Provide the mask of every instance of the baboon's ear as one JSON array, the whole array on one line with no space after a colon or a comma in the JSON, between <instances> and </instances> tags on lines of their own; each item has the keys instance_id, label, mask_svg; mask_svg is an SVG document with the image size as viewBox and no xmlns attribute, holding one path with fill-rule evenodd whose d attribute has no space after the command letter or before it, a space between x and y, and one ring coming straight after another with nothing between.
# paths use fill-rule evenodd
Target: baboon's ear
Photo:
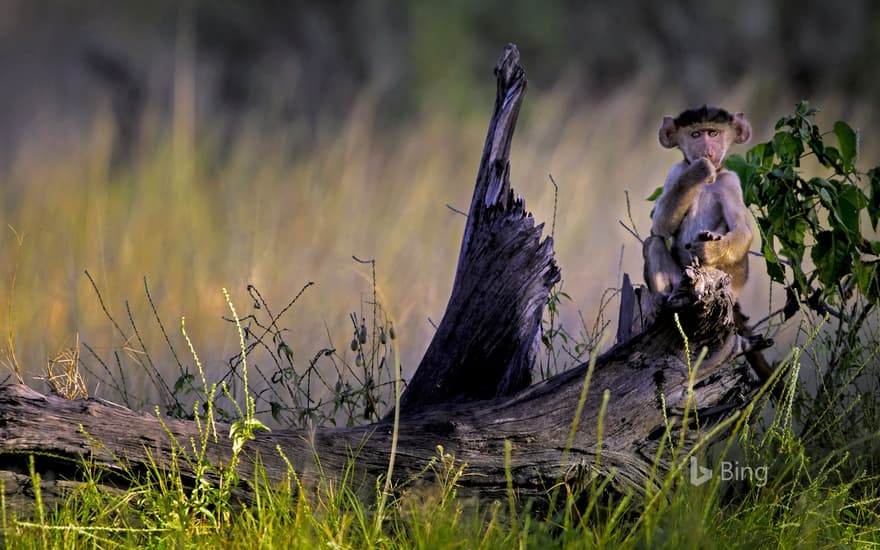
<instances>
[{"instance_id":1,"label":"baboon's ear","mask_svg":"<svg viewBox=\"0 0 880 550\"><path fill-rule=\"evenodd\" d=\"M731 124L734 131L734 142L740 144L748 142L751 136L751 127L749 122L745 119L743 111L735 113Z\"/></svg>"},{"instance_id":2,"label":"baboon's ear","mask_svg":"<svg viewBox=\"0 0 880 550\"><path fill-rule=\"evenodd\" d=\"M658 138L661 145L666 148L674 148L678 145L676 140L677 128L674 122L674 118L668 115L663 117L662 123L658 133Z\"/></svg>"}]
</instances>

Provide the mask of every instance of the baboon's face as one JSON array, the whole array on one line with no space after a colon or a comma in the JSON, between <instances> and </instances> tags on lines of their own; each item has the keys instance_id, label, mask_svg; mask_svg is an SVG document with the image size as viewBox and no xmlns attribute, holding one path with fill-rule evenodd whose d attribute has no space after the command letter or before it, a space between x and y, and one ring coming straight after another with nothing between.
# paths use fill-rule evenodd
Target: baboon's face
<instances>
[{"instance_id":1,"label":"baboon's face","mask_svg":"<svg viewBox=\"0 0 880 550\"><path fill-rule=\"evenodd\" d=\"M720 170L728 150L732 143L745 143L750 139L751 128L749 123L741 112L736 112L729 121L719 122L705 119L701 121L679 127L671 116L664 116L659 132L659 140L662 146L669 148L678 148L682 151L686 162L690 164L703 158L707 159L714 165L716 169Z\"/></svg>"},{"instance_id":2,"label":"baboon's face","mask_svg":"<svg viewBox=\"0 0 880 550\"><path fill-rule=\"evenodd\" d=\"M707 124L698 124L677 129L677 140L676 140L688 163L692 163L702 158L708 159L716 168L720 170L728 149L733 141L733 134L732 129L729 125Z\"/></svg>"}]
</instances>

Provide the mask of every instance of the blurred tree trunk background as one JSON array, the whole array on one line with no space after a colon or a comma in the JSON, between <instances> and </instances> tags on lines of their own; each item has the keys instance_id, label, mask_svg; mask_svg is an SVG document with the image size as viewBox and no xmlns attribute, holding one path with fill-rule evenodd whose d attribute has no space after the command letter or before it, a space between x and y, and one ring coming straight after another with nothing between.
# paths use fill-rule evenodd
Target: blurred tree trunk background
<instances>
[{"instance_id":1,"label":"blurred tree trunk background","mask_svg":"<svg viewBox=\"0 0 880 550\"><path fill-rule=\"evenodd\" d=\"M610 3L597 0L536 3L520 0L455 1L447 2L384 0L365 2L240 2L230 1L158 2L82 2L5 0L0 8L0 123L6 143L28 127L36 112L49 105L65 119L87 116L103 96L110 96L119 118L136 118L146 97L169 97L174 75L174 49L182 32L191 32L198 55L194 69L200 78L199 116L232 118L244 111L271 111L277 123L332 114L343 116L366 87L380 96L382 118L390 122L412 113L429 100L453 109L480 109L491 81L483 77L485 64L506 41L514 41L530 64L532 86L549 87L563 76L575 83L583 99L608 94L647 71L692 104L704 102L748 76L758 75L770 89L781 87L796 97L813 97L830 89L854 99L880 96L880 73L872 68L880 53L880 3L866 0L839 3L832 0L679 0L661 3L626 0Z\"/></svg>"}]
</instances>

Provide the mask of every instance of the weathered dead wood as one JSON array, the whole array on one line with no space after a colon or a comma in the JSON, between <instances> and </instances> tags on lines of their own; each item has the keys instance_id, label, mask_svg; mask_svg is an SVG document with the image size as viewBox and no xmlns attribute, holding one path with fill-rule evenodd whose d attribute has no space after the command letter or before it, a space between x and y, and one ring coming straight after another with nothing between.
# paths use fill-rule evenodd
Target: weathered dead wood
<instances>
[{"instance_id":1,"label":"weathered dead wood","mask_svg":"<svg viewBox=\"0 0 880 550\"><path fill-rule=\"evenodd\" d=\"M741 351L741 339L736 335L728 276L711 269L690 269L682 284L657 313L656 321L646 330L597 358L580 418L574 419L589 368L586 364L524 389L546 292L558 276L549 239L540 240L540 230L509 189L507 154L525 82L515 47L509 46L498 65L499 94L469 215L449 310L404 397L394 475L395 482L421 477L438 444L469 465L459 493L493 499L506 495L504 443L511 442L510 467L515 491L522 499L545 499L549 488L563 477L576 488L586 487L593 476L613 475L612 490L639 493L645 489L659 443L668 425L680 422L687 402L695 405L699 422L689 429L688 443L746 403L750 391L745 373L731 367L731 358ZM44 497L49 501L77 479L79 464L84 458L107 470L107 484L124 486L150 463L168 467L176 441L186 449L198 435L196 423L159 419L95 400L71 401L39 394L23 386L0 387L0 479L5 480L6 501L25 504L31 500L26 460L35 455ZM308 487L322 476L338 479L354 457L355 479L370 493L388 465L392 426L385 422L351 429L282 430L259 434L245 446L239 495L246 500L252 491L253 468L258 459L271 483L281 481L289 475L282 451ZM207 458L215 464L229 463L231 452L227 426L219 425L219 439L209 442ZM680 330L685 332L693 356L704 347L709 351L689 387L689 362ZM601 450L597 444L600 410L607 390ZM184 478L196 476L185 461L178 464ZM575 419L578 425L570 445L566 444ZM659 473L669 466L664 458Z\"/></svg>"},{"instance_id":2,"label":"weathered dead wood","mask_svg":"<svg viewBox=\"0 0 880 550\"><path fill-rule=\"evenodd\" d=\"M651 294L645 285L633 286L628 273L624 273L620 293L620 304L618 316L618 326L616 339L618 343L627 341L635 334L642 332L652 321L662 298ZM732 312L738 335L743 339L743 355L760 382L767 382L774 374L774 369L765 358L762 351L773 345L773 340L754 333L754 328L748 325L748 317L743 314L740 305L736 303ZM778 401L783 398L783 388L780 375L776 379L769 388L770 394Z\"/></svg>"},{"instance_id":3,"label":"weathered dead wood","mask_svg":"<svg viewBox=\"0 0 880 550\"><path fill-rule=\"evenodd\" d=\"M519 63L519 53L515 46L507 45L495 68L498 85L494 113L491 118L464 233L453 287L444 316L420 364L401 398L401 413L408 414L439 403L462 402L504 396L528 386L536 354L536 338L548 292L561 276L554 259L551 237L541 240L542 224L536 226L521 197L514 197L509 178L509 154L514 130L526 87L525 73Z\"/></svg>"},{"instance_id":4,"label":"weathered dead wood","mask_svg":"<svg viewBox=\"0 0 880 550\"><path fill-rule=\"evenodd\" d=\"M622 283L620 290L620 303L618 319L618 325L616 337L616 342L620 343L628 341L633 336L633 327L635 315L636 302L635 291L628 273L624 273Z\"/></svg>"}]
</instances>

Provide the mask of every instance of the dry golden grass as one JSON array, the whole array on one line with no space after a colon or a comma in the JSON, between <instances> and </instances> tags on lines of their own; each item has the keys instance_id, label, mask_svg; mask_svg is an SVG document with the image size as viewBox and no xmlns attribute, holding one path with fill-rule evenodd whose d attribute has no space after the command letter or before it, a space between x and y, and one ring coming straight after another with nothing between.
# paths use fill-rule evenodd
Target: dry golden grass
<instances>
[{"instance_id":1,"label":"dry golden grass","mask_svg":"<svg viewBox=\"0 0 880 550\"><path fill-rule=\"evenodd\" d=\"M45 380L56 394L71 400L89 397L88 391L79 363L81 351L78 334L75 344L71 347L61 351L47 362Z\"/></svg>"},{"instance_id":2,"label":"dry golden grass","mask_svg":"<svg viewBox=\"0 0 880 550\"><path fill-rule=\"evenodd\" d=\"M405 375L415 368L434 331L427 318L440 322L452 283L464 219L444 205L467 209L492 102L475 116L422 115L393 130L377 130L375 103L367 93L339 126L324 126L305 144L295 129L270 135L246 126L230 146L218 147L210 124L191 126L189 115L180 115L163 129L162 118L148 115L148 134L130 170L113 171L108 167L113 137L109 116L99 116L88 134L75 136L62 151L26 144L0 185L0 212L4 228L0 240L2 329L15 345L15 360L9 338L4 338L2 359L9 366L20 364L26 382L41 372L52 351L65 347L76 333L112 365L115 351L139 362L138 347L115 332L82 271L90 270L116 320L131 334L125 300L163 375L172 381L177 375L144 294L143 277L147 277L159 313L171 329L186 315L188 332L215 376L225 370L225 359L237 351L235 331L220 319L226 309L220 287L230 288L240 310L249 306L245 286L253 283L272 305L281 308L309 280L317 282L282 320L299 361L328 345L328 331L341 354L350 338L349 311L360 312L372 295L368 270L350 257L375 258L379 285L394 312ZM643 199L661 182L676 156L655 143L658 117L681 110L683 102L648 75L604 100L585 104L572 86L529 90L512 151L512 182L548 235L553 211L553 190L548 173L560 184L555 247L571 303L564 304L563 322L576 333L578 310L592 320L603 289L617 285L623 270L641 280L641 254L638 242L617 223L627 216L624 189L629 189L633 218L643 236L649 228L650 204ZM768 95L760 87L748 82L723 97L706 99L751 114L757 140L768 139L776 118L790 110L795 99ZM752 259L754 278L745 292L746 309L760 318L767 309L768 284L760 260ZM125 373L134 395L154 403L157 392L143 371ZM878 135L863 127L863 158L877 159ZM111 398L106 387L87 377L88 393ZM835 100L813 98L833 121ZM867 104L844 114L856 125Z\"/></svg>"}]
</instances>

